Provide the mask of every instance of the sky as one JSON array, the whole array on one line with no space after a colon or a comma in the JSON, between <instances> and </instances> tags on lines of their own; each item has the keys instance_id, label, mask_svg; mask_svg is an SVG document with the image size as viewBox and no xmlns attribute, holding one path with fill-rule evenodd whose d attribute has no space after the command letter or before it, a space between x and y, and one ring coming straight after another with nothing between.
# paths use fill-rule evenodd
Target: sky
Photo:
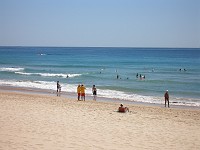
<instances>
[{"instance_id":1,"label":"sky","mask_svg":"<svg viewBox=\"0 0 200 150\"><path fill-rule=\"evenodd\" d=\"M0 0L0 46L50 46L73 47L167 47L200 48L200 0Z\"/></svg>"}]
</instances>

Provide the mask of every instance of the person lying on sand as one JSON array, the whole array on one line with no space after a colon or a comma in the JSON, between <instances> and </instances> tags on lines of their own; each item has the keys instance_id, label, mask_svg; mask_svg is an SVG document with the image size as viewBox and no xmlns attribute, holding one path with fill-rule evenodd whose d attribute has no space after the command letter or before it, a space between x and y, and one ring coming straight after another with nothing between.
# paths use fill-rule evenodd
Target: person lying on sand
<instances>
[{"instance_id":1,"label":"person lying on sand","mask_svg":"<svg viewBox=\"0 0 200 150\"><path fill-rule=\"evenodd\" d=\"M129 108L128 107L124 107L123 104L120 104L120 107L118 108L118 112L123 112L124 113L128 111L129 113Z\"/></svg>"}]
</instances>

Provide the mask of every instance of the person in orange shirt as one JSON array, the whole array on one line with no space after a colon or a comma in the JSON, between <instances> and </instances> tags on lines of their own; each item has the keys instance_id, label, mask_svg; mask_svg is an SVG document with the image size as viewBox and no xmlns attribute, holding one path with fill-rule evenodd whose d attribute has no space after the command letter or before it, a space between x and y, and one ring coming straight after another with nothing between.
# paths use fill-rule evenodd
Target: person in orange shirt
<instances>
[{"instance_id":1,"label":"person in orange shirt","mask_svg":"<svg viewBox=\"0 0 200 150\"><path fill-rule=\"evenodd\" d=\"M81 100L84 100L85 102L85 89L86 89L84 85L82 84L80 88L81 94Z\"/></svg>"},{"instance_id":2,"label":"person in orange shirt","mask_svg":"<svg viewBox=\"0 0 200 150\"><path fill-rule=\"evenodd\" d=\"M81 85L79 84L77 88L78 100L79 101L80 100L81 92Z\"/></svg>"}]
</instances>

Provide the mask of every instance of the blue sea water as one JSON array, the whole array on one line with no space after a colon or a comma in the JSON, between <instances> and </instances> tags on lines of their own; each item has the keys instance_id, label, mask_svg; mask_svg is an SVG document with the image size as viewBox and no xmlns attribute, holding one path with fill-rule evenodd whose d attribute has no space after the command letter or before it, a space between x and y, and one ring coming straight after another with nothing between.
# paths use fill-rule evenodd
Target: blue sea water
<instances>
[{"instance_id":1,"label":"blue sea water","mask_svg":"<svg viewBox=\"0 0 200 150\"><path fill-rule=\"evenodd\" d=\"M103 47L99 48L95 47L0 47L0 85L6 85L32 88L36 88L56 90L56 81L60 81L62 87L62 91L76 93L76 88L78 84L85 84L87 89L85 94L91 95L91 89L93 84L97 85L98 92L98 96L108 98L123 100L144 102L151 103L163 103L163 96L165 91L169 89L170 98L170 102L174 105L200 106L200 49L186 48L113 48ZM140 75L145 76L145 79L141 79L136 77L137 72ZM117 74L119 77L117 80Z\"/></svg>"}]
</instances>

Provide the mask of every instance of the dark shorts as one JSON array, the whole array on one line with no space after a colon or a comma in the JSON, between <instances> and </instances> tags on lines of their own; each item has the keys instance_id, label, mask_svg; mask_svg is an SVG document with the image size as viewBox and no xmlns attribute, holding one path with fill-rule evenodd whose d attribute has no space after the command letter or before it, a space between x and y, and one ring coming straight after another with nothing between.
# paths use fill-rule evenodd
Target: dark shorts
<instances>
[{"instance_id":1,"label":"dark shorts","mask_svg":"<svg viewBox=\"0 0 200 150\"><path fill-rule=\"evenodd\" d=\"M93 95L97 95L97 92L95 91L94 90Z\"/></svg>"}]
</instances>

